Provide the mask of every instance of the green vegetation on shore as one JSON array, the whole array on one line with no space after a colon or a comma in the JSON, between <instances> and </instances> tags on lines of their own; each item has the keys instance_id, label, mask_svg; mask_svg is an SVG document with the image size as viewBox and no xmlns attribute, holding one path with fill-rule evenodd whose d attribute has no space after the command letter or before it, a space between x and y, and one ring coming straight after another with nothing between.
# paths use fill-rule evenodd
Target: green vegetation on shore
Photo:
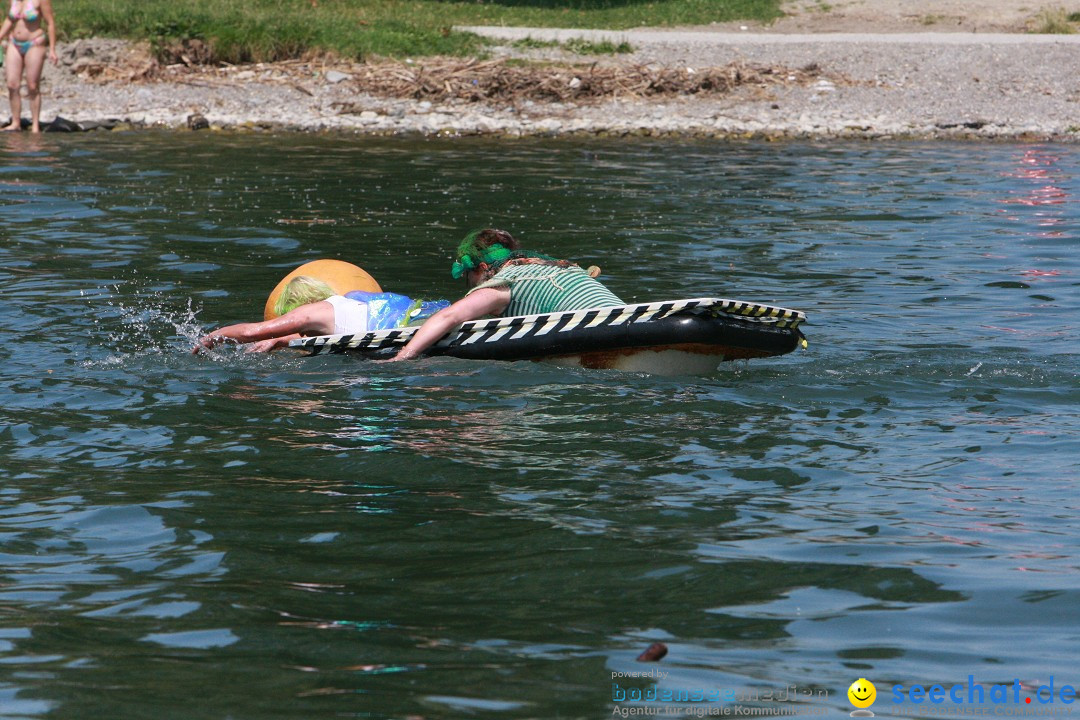
<instances>
[{"instance_id":1,"label":"green vegetation on shore","mask_svg":"<svg viewBox=\"0 0 1080 720\"><path fill-rule=\"evenodd\" d=\"M58 25L65 39L95 36L147 40L163 60L184 56L197 62L231 62L274 61L296 58L310 52L331 52L346 58L361 59L370 56L474 55L483 53L484 41L475 35L451 31L454 25L499 25L620 29L701 24L739 20L772 20L780 15L778 0L406 0L66 0L57 10Z\"/></svg>"},{"instance_id":2,"label":"green vegetation on shore","mask_svg":"<svg viewBox=\"0 0 1080 720\"><path fill-rule=\"evenodd\" d=\"M1033 32L1043 34L1073 34L1077 31L1073 24L1080 21L1080 13L1069 13L1063 8L1044 8L1036 17Z\"/></svg>"}]
</instances>

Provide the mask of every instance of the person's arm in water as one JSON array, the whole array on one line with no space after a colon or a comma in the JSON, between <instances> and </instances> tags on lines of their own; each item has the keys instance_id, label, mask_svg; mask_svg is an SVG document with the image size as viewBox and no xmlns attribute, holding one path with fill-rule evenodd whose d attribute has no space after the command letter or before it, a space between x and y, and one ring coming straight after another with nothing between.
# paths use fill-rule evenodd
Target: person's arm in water
<instances>
[{"instance_id":1,"label":"person's arm in water","mask_svg":"<svg viewBox=\"0 0 1080 720\"><path fill-rule=\"evenodd\" d=\"M208 349L227 341L242 343L255 343L247 351L252 352L267 352L286 346L290 340L305 336L333 334L335 327L335 311L332 303L320 301L300 306L282 316L268 321L252 323L241 323L225 327L208 334L199 339L192 352L197 353L204 348Z\"/></svg>"},{"instance_id":2,"label":"person's arm in water","mask_svg":"<svg viewBox=\"0 0 1080 720\"><path fill-rule=\"evenodd\" d=\"M399 361L415 359L444 336L463 323L488 315L499 315L510 303L510 293L507 287L490 287L477 290L429 318L417 331L412 338L390 361Z\"/></svg>"}]
</instances>

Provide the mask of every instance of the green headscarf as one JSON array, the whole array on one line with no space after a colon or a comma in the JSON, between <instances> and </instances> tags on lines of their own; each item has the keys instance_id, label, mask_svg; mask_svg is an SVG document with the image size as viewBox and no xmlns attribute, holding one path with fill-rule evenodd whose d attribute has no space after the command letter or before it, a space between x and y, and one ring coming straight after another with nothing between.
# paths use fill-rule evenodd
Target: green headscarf
<instances>
[{"instance_id":1,"label":"green headscarf","mask_svg":"<svg viewBox=\"0 0 1080 720\"><path fill-rule=\"evenodd\" d=\"M485 248L477 247L477 239L482 230L477 230L468 234L459 245L456 254L457 258L453 264L451 272L454 279L460 279L469 271L477 269L483 263L493 267L507 261L514 253L501 244L495 243Z\"/></svg>"},{"instance_id":2,"label":"green headscarf","mask_svg":"<svg viewBox=\"0 0 1080 720\"><path fill-rule=\"evenodd\" d=\"M493 274L508 261L533 262L564 267L574 265L571 262L557 259L541 253L510 249L500 243L493 243L487 247L480 247L477 242L478 237L485 230L477 230L468 234L459 245L456 254L456 258L451 271L453 277L458 280L470 271L477 270L483 264L488 265L487 274Z\"/></svg>"}]
</instances>

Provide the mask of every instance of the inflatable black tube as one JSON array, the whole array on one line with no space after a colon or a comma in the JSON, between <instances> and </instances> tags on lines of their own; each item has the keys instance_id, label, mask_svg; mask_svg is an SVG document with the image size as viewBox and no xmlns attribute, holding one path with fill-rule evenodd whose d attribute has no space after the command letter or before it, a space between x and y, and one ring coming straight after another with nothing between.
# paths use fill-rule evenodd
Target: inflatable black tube
<instances>
[{"instance_id":1,"label":"inflatable black tube","mask_svg":"<svg viewBox=\"0 0 1080 720\"><path fill-rule=\"evenodd\" d=\"M771 356L791 352L804 341L799 325L806 320L804 313L779 307L717 298L695 298L467 322L428 350L427 354L472 359L512 360L538 360L573 357L590 367L606 367L612 360L602 355L623 355L669 349L688 354L715 357L716 361ZM294 340L289 346L312 353L346 353L388 358L408 342L417 329L411 327L352 335L326 336Z\"/></svg>"},{"instance_id":2,"label":"inflatable black tube","mask_svg":"<svg viewBox=\"0 0 1080 720\"><path fill-rule=\"evenodd\" d=\"M718 355L742 357L759 357L784 354L793 351L798 345L800 334L793 329L753 323L721 316L677 315L641 323L630 322L611 326L601 326L562 333L557 326L545 335L527 335L521 338L505 337L495 342L474 341L463 345L464 338L458 337L446 347L432 347L428 354L449 356L468 359L517 360L579 354L600 351L651 348L675 345L693 345L714 346ZM587 315L582 324L586 324L593 319Z\"/></svg>"}]
</instances>

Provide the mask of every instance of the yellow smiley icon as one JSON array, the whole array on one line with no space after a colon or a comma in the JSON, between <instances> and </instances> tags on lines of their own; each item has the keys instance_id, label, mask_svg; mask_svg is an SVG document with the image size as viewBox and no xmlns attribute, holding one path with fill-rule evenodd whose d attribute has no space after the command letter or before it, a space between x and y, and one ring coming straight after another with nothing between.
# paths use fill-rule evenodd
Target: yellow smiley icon
<instances>
[{"instance_id":1,"label":"yellow smiley icon","mask_svg":"<svg viewBox=\"0 0 1080 720\"><path fill-rule=\"evenodd\" d=\"M850 685L848 692L848 697L851 703L857 708L868 708L876 701L876 688L872 683L864 678L860 678Z\"/></svg>"}]
</instances>

